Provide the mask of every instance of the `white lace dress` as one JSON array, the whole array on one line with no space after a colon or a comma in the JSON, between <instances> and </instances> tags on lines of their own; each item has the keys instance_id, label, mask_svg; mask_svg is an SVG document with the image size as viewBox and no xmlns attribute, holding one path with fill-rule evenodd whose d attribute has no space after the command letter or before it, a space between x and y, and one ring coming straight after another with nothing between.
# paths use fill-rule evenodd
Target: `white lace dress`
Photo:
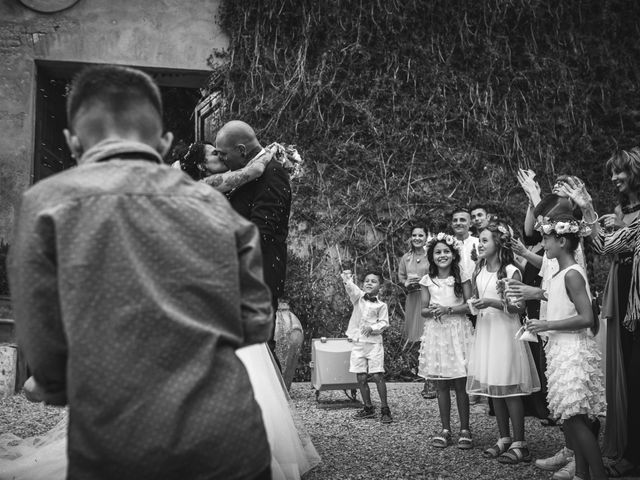
<instances>
[{"instance_id":1,"label":"white lace dress","mask_svg":"<svg viewBox=\"0 0 640 480\"><path fill-rule=\"evenodd\" d=\"M238 357L242 360L249 375L256 399L261 408L272 455L271 470L273 480L299 480L303 474L320 463L320 458L308 435L290 405L288 395L266 344L256 344L237 350ZM66 416L58 425L44 435L22 439L10 434L0 435L0 480L62 480L66 479L67 461L67 421Z\"/></svg>"},{"instance_id":2,"label":"white lace dress","mask_svg":"<svg viewBox=\"0 0 640 480\"><path fill-rule=\"evenodd\" d=\"M547 360L546 372L548 383L548 407L554 418L564 420L579 414L586 414L592 417L605 415L606 409L605 391L603 385L604 376L600 367L600 354L596 341L588 328L575 331L547 331L548 339L545 349ZM571 270L576 270L587 280L582 266L572 265L556 274L549 282L547 313L548 321L562 320L575 316L577 312L566 291L565 276Z\"/></svg>"},{"instance_id":3,"label":"white lace dress","mask_svg":"<svg viewBox=\"0 0 640 480\"><path fill-rule=\"evenodd\" d=\"M469 354L473 339L473 326L465 314L454 314L452 315L444 315L440 321L430 318L426 318L423 334L421 338L421 346L419 356L418 375L424 378L432 380L452 379L466 377ZM454 290L454 277L452 276L446 279L432 278L426 274L420 282L423 288L429 289L431 303L452 307L462 305L464 301L463 297L456 297ZM467 277L461 280L466 281Z\"/></svg>"}]
</instances>

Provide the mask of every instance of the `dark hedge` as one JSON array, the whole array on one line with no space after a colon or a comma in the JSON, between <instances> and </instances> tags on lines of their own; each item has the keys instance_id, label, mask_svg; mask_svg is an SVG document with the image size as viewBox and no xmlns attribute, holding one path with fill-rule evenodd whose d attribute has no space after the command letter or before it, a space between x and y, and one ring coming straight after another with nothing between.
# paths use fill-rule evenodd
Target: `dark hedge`
<instances>
[{"instance_id":1,"label":"dark hedge","mask_svg":"<svg viewBox=\"0 0 640 480\"><path fill-rule=\"evenodd\" d=\"M633 1L574 0L370 1L224 0L218 21L231 39L229 50L213 52L210 89L223 91L222 121L238 117L255 127L264 144L274 141L296 144L306 161L306 175L294 185L288 291L290 305L304 325L307 337L298 379L308 378L309 338L342 335L351 309L336 276L342 266L361 271L365 265L378 264L394 281L398 258L407 247L408 225L417 217L435 230L445 222L453 205L481 201L519 227L527 204L514 175L518 166L534 169L545 192L557 174L570 172L584 178L603 213L612 211L616 199L603 165L614 149L636 146L640 137L639 34L640 3ZM403 289L389 281L386 295L393 317L393 328L386 334L387 368L391 378L412 377L416 353L403 350L400 336L404 297ZM596 282L601 289L605 265L596 269Z\"/></svg>"}]
</instances>

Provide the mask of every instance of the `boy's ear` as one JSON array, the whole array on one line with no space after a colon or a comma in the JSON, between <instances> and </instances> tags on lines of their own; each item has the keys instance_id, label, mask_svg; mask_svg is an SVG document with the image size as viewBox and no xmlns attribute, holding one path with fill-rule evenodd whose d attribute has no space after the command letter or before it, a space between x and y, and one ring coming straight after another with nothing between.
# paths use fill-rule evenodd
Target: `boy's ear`
<instances>
[{"instance_id":1,"label":"boy's ear","mask_svg":"<svg viewBox=\"0 0 640 480\"><path fill-rule=\"evenodd\" d=\"M161 137L157 149L158 153L164 158L167 153L171 147L174 137L172 132L165 132Z\"/></svg>"},{"instance_id":2,"label":"boy's ear","mask_svg":"<svg viewBox=\"0 0 640 480\"><path fill-rule=\"evenodd\" d=\"M67 144L70 150L72 158L79 160L84 152L84 149L81 144L79 139L77 135L72 134L69 129L63 129L63 133Z\"/></svg>"}]
</instances>

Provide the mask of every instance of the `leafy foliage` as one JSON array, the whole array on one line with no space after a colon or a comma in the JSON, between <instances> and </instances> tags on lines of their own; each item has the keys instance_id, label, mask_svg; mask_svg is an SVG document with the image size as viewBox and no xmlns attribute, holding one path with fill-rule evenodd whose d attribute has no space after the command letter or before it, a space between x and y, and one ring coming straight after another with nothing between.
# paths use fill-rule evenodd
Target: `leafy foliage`
<instances>
[{"instance_id":1,"label":"leafy foliage","mask_svg":"<svg viewBox=\"0 0 640 480\"><path fill-rule=\"evenodd\" d=\"M399 256L407 249L408 225L417 217L435 229L446 223L452 206L481 201L519 227L527 202L514 177L518 166L534 169L545 192L556 175L569 172L583 178L596 198L596 207L611 212L615 200L604 171L604 162L615 148L627 148L639 144L640 108L637 32L640 4L631 0L533 0L429 1L335 1L257 0L241 2L223 1L219 22L231 38L230 50L213 52L210 90L221 89L226 102L221 119L239 118L256 127L265 144L274 141L296 144L308 164L306 174L294 187L288 291L291 308L301 319L309 337L342 333L350 311L336 274L342 267L360 271L368 264L377 264L393 280ZM399 337L405 295L400 287L389 284L388 301L394 318L386 339L388 371L397 376L411 368ZM308 349L306 345L300 374L308 378Z\"/></svg>"}]
</instances>

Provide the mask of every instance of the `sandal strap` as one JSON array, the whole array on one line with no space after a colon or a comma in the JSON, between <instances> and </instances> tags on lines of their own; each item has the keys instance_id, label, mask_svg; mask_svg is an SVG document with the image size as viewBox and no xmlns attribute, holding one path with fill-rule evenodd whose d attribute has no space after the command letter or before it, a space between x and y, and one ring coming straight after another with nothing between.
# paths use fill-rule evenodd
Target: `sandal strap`
<instances>
[{"instance_id":1,"label":"sandal strap","mask_svg":"<svg viewBox=\"0 0 640 480\"><path fill-rule=\"evenodd\" d=\"M509 463L517 463L521 461L526 461L530 460L530 452L526 446L511 446L508 450L499 456L504 460L508 459Z\"/></svg>"},{"instance_id":2,"label":"sandal strap","mask_svg":"<svg viewBox=\"0 0 640 480\"><path fill-rule=\"evenodd\" d=\"M443 429L440 433L432 438L432 444L435 444L448 445L451 440L451 434L449 430Z\"/></svg>"},{"instance_id":3,"label":"sandal strap","mask_svg":"<svg viewBox=\"0 0 640 480\"><path fill-rule=\"evenodd\" d=\"M504 443L497 443L483 451L483 455L488 456L492 458L496 458L508 451L510 444Z\"/></svg>"}]
</instances>

